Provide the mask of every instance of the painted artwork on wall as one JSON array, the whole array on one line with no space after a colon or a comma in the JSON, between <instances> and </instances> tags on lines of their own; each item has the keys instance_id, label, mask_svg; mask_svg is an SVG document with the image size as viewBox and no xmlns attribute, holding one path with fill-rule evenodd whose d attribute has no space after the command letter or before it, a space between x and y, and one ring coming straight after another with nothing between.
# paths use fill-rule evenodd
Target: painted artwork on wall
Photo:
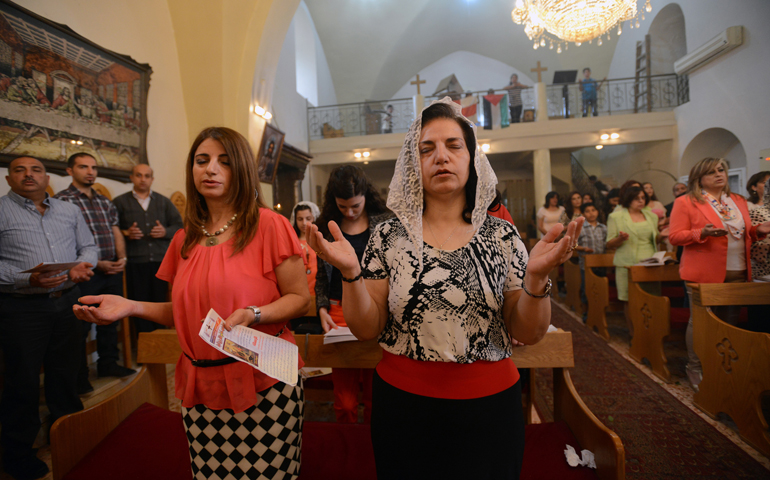
<instances>
[{"instance_id":1,"label":"painted artwork on wall","mask_svg":"<svg viewBox=\"0 0 770 480\"><path fill-rule=\"evenodd\" d=\"M109 51L84 38L65 26L39 16L7 0L0 0L0 166L5 166L15 157L26 155L42 160L50 172L64 173L67 158L73 153L87 152L97 160L100 176L127 182L131 170L135 164L147 163L146 141L148 125L146 111L151 67L146 64L139 64L129 57Z\"/></svg>"},{"instance_id":2,"label":"painted artwork on wall","mask_svg":"<svg viewBox=\"0 0 770 480\"><path fill-rule=\"evenodd\" d=\"M275 176L284 141L284 133L267 123L263 134L258 157L258 169L260 181L266 183L272 184Z\"/></svg>"}]
</instances>

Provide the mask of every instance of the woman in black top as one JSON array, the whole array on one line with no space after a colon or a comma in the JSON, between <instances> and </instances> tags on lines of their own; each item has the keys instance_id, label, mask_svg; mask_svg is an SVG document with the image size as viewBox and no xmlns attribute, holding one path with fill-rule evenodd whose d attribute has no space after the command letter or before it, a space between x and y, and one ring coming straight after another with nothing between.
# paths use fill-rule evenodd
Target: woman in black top
<instances>
[{"instance_id":1,"label":"woman in black top","mask_svg":"<svg viewBox=\"0 0 770 480\"><path fill-rule=\"evenodd\" d=\"M333 220L338 224L344 236L352 245L360 262L372 231L378 224L392 216L385 203L365 174L358 166L346 165L337 168L331 172L320 217L317 222L324 237L331 241L332 237L328 230L328 223ZM365 422L368 423L371 408L371 389L372 369L333 369L332 378L334 383L335 411L338 422L358 423L358 395L359 385L363 380L364 388ZM346 327L342 313L341 301L342 297L342 277L340 271L318 258L315 290L318 315L325 332L342 327Z\"/></svg>"}]
</instances>

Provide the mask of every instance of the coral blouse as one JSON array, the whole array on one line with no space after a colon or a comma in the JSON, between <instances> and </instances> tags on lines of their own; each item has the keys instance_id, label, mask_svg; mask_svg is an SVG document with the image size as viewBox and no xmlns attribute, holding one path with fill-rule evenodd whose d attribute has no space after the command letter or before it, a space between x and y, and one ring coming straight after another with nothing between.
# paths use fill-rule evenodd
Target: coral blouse
<instances>
[{"instance_id":1,"label":"coral blouse","mask_svg":"<svg viewBox=\"0 0 770 480\"><path fill-rule=\"evenodd\" d=\"M203 341L198 334L202 321L211 307L225 319L236 310L251 305L261 306L269 304L281 297L274 269L286 259L295 255L302 255L302 250L295 234L287 219L269 209L261 208L258 229L253 240L238 255L232 256L234 238L212 247L196 245L190 250L187 259L180 257L185 233L182 229L176 233L156 276L172 284L172 306L174 322L182 350L194 360L229 358ZM233 409L237 414L253 406L257 400L257 393L279 382L243 362L208 368L194 367L186 356L182 355L177 363L175 377L176 395L188 409L200 403L211 409ZM285 323L259 325L258 329L273 336L282 330ZM294 344L294 337L287 327L280 337ZM299 368L304 365L299 357Z\"/></svg>"}]
</instances>

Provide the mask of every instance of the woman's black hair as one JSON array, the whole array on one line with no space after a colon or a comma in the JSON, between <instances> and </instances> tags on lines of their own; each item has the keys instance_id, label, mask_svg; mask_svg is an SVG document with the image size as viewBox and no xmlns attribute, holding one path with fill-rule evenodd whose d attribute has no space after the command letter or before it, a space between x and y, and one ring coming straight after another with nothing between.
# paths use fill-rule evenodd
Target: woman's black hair
<instances>
[{"instance_id":1,"label":"woman's black hair","mask_svg":"<svg viewBox=\"0 0 770 480\"><path fill-rule=\"evenodd\" d=\"M444 103L436 103L423 110L421 117L421 128L424 128L433 120L444 118L454 120L460 127L463 132L464 140L470 156L469 174L465 189L466 205L463 211L463 218L468 224L472 223L472 214L475 207L475 202L478 178L474 163L476 148L476 139L471 125L462 117L457 115L451 106ZM495 199L486 209L494 207L499 203L499 195Z\"/></svg>"},{"instance_id":2,"label":"woman's black hair","mask_svg":"<svg viewBox=\"0 0 770 480\"><path fill-rule=\"evenodd\" d=\"M640 192L644 194L645 200L645 205L647 205L650 200L648 195L642 187L636 186L630 186L625 189L623 196L620 200L620 205L625 208L629 208L631 202L636 198L637 198Z\"/></svg>"},{"instance_id":3,"label":"woman's black hair","mask_svg":"<svg viewBox=\"0 0 770 480\"><path fill-rule=\"evenodd\" d=\"M569 219L572 219L575 213L575 208L572 204L572 196L576 195L580 196L582 206L582 196L579 191L576 190L569 193L569 194L565 199L565 210ZM577 207L578 211L581 207Z\"/></svg>"},{"instance_id":4,"label":"woman's black hair","mask_svg":"<svg viewBox=\"0 0 770 480\"><path fill-rule=\"evenodd\" d=\"M297 213L301 211L308 210L312 210L310 206L306 204L302 204L300 203L295 206L293 211L294 217L294 224L292 225L298 237L300 237L301 233L297 226Z\"/></svg>"},{"instance_id":5,"label":"woman's black hair","mask_svg":"<svg viewBox=\"0 0 770 480\"><path fill-rule=\"evenodd\" d=\"M334 169L330 174L324 197L324 202L320 216L316 223L319 229L324 235L328 235L328 222L333 220L339 224L343 218L343 214L339 209L336 202L336 197L345 200L361 195L365 196L365 210L369 216L388 212L385 202L361 168L354 165L344 165Z\"/></svg>"},{"instance_id":6,"label":"woman's black hair","mask_svg":"<svg viewBox=\"0 0 770 480\"><path fill-rule=\"evenodd\" d=\"M748 200L752 203L757 204L762 200L759 196L756 190L752 190L751 186L752 187L756 187L760 183L764 183L769 175L770 177L770 171L763 171L753 174L747 183L747 187L746 188L749 194Z\"/></svg>"},{"instance_id":7,"label":"woman's black hair","mask_svg":"<svg viewBox=\"0 0 770 480\"><path fill-rule=\"evenodd\" d=\"M546 194L544 207L547 208L550 206L550 202L551 198L556 197L557 199L557 206L560 199L560 197L558 193L554 191L551 191Z\"/></svg>"}]
</instances>

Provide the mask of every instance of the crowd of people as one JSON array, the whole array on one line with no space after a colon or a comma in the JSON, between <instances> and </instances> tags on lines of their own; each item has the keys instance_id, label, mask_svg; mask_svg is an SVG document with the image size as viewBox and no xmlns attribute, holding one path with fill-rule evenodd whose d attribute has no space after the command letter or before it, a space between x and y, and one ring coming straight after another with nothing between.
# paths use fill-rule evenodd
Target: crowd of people
<instances>
[{"instance_id":1,"label":"crowd of people","mask_svg":"<svg viewBox=\"0 0 770 480\"><path fill-rule=\"evenodd\" d=\"M545 203L536 214L537 227L542 235L555 222L567 223L580 216L585 218L577 248L582 280L580 290L581 300L586 304L584 256L612 251L618 300L624 303L624 311L631 336L634 332L628 313L628 268L660 251L676 249L676 257L680 262L680 275L684 282L705 283L770 282L770 202L770 172L759 172L750 178L747 185L748 200L730 190L727 173L729 168L727 160L719 158L704 158L690 170L687 184L676 182L672 190L675 200L666 206L657 200L652 183L628 180L619 189L610 189L603 184L605 211L601 211L593 202L593 194L572 191L562 203L558 192L548 192ZM686 344L688 352L687 377L696 391L702 377L700 362L693 348L693 328L691 315L686 332ZM769 331L762 317L767 312L761 305L748 308L748 322L742 325L751 331ZM733 325L738 324L740 308L736 307L715 308L720 318ZM646 281L639 286L650 293L660 295L661 285ZM595 269L596 275L606 275L602 269ZM686 299L691 295L690 288L686 287ZM596 187L596 177L590 177Z\"/></svg>"},{"instance_id":2,"label":"crowd of people","mask_svg":"<svg viewBox=\"0 0 770 480\"><path fill-rule=\"evenodd\" d=\"M515 344L537 344L550 325L550 272L577 253L584 276L584 256L614 250L619 300L628 301L628 267L669 245L681 247L681 277L696 282L769 281L770 173L750 180L751 204L729 190L726 161L707 157L691 170L688 183L674 185L675 202L665 206L657 200L652 184L630 180L615 190L592 178L596 192L571 191L562 203L559 193L549 192L536 217L540 240L528 252L495 187L498 179L478 144L475 129L457 104L448 99L434 102L412 123L396 163L386 203L360 167L345 165L331 171L321 207L306 201L293 206L290 221L270 209L263 199L255 156L243 135L222 126L203 129L190 147L185 168L187 201L184 220L169 200L151 189L154 174L148 165L136 165L130 175L133 190L110 201L92 188L99 172L93 156L78 152L67 160L71 186L52 197L47 194L48 178L43 162L27 156L12 160L7 179L12 192L0 199L0 342L7 367L0 409L3 466L15 479L39 478L49 470L32 448L41 424L38 413L39 369L45 367L45 397L53 420L83 408L79 395L91 392L84 337L96 323L99 376L128 376L135 371L118 363L116 320L131 316L139 332L174 326L183 352L175 368L175 394L180 399L195 478L296 478L300 470L304 403L303 381L288 385L214 349L198 336L201 322L211 307L223 316L227 331L240 324L294 343L291 330L320 333L347 326L358 339L378 339L384 357L375 369L334 369L334 410L338 422L358 422L359 394L363 397L365 422L370 423L378 478L518 478L523 458L524 419L520 408L522 380L510 357ZM688 329L688 376L696 389L701 365L691 349L691 323ZM435 462L451 449L461 458L454 462ZM26 271L43 262L59 264L54 270ZM457 436L475 439L461 450L454 448ZM316 316L307 316L312 294L316 299ZM239 461L221 462L237 450ZM725 319L734 323L734 312L725 312ZM122 296L125 269L127 296Z\"/></svg>"}]
</instances>

